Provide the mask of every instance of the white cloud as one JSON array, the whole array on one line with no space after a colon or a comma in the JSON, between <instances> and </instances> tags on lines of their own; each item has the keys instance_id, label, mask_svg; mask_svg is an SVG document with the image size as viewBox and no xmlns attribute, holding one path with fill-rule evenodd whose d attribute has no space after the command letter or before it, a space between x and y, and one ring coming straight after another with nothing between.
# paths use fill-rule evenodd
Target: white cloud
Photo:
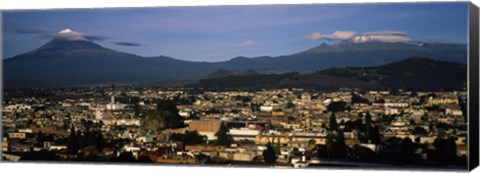
<instances>
[{"instance_id":1,"label":"white cloud","mask_svg":"<svg viewBox=\"0 0 480 173\"><path fill-rule=\"evenodd\" d=\"M316 40L321 39L322 36L320 32L314 32L314 33L307 35L304 37L306 40Z\"/></svg>"},{"instance_id":2,"label":"white cloud","mask_svg":"<svg viewBox=\"0 0 480 173\"><path fill-rule=\"evenodd\" d=\"M363 35L367 36L370 35L392 35L405 36L409 35L407 33L402 31L388 30L385 30L381 31L376 31L363 33Z\"/></svg>"},{"instance_id":3,"label":"white cloud","mask_svg":"<svg viewBox=\"0 0 480 173\"><path fill-rule=\"evenodd\" d=\"M372 41L389 42L410 42L411 40L406 32L400 31L372 31L374 32L369 32L365 33L362 35L354 37L351 41L357 43Z\"/></svg>"},{"instance_id":4,"label":"white cloud","mask_svg":"<svg viewBox=\"0 0 480 173\"><path fill-rule=\"evenodd\" d=\"M256 42L252 40L247 40L242 42L241 41L240 46L251 46L256 44Z\"/></svg>"},{"instance_id":5,"label":"white cloud","mask_svg":"<svg viewBox=\"0 0 480 173\"><path fill-rule=\"evenodd\" d=\"M359 43L372 41L389 42L410 42L411 40L409 37L396 35L361 35L363 36L358 36L354 37L351 41L355 43Z\"/></svg>"},{"instance_id":6,"label":"white cloud","mask_svg":"<svg viewBox=\"0 0 480 173\"><path fill-rule=\"evenodd\" d=\"M319 32L315 32L311 34L305 36L305 39L308 40L317 40L321 39L332 40L346 40L350 39L356 35L357 33L353 31L335 31L334 33L330 34L322 34Z\"/></svg>"}]
</instances>

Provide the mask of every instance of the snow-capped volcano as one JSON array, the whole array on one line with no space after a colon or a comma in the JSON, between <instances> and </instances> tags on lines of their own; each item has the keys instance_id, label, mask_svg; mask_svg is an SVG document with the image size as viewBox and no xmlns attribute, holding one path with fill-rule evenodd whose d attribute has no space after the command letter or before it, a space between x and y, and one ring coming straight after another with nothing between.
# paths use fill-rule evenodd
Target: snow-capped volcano
<instances>
[{"instance_id":1,"label":"snow-capped volcano","mask_svg":"<svg viewBox=\"0 0 480 173\"><path fill-rule=\"evenodd\" d=\"M74 31L68 28L61 30L57 35L57 39L60 39L70 41L89 41L82 33Z\"/></svg>"}]
</instances>

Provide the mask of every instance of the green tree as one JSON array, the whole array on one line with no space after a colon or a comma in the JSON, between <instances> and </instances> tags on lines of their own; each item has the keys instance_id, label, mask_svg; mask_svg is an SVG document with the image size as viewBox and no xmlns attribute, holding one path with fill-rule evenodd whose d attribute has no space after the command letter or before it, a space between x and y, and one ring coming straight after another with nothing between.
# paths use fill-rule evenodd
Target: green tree
<instances>
[{"instance_id":1,"label":"green tree","mask_svg":"<svg viewBox=\"0 0 480 173\"><path fill-rule=\"evenodd\" d=\"M102 150L104 147L105 149L106 143L101 132L96 132L97 134L96 136L97 138L95 146L98 148L96 149Z\"/></svg>"},{"instance_id":2,"label":"green tree","mask_svg":"<svg viewBox=\"0 0 480 173\"><path fill-rule=\"evenodd\" d=\"M170 139L176 141L180 141L184 144L187 145L191 145L204 144L206 141L206 136L201 135L196 131L186 131L185 134L178 134L178 133L170 135Z\"/></svg>"},{"instance_id":3,"label":"green tree","mask_svg":"<svg viewBox=\"0 0 480 173\"><path fill-rule=\"evenodd\" d=\"M151 130L155 131L165 129L166 127L165 119L164 119L159 111L150 111L149 113L148 111L142 119L141 123L141 127L146 130Z\"/></svg>"},{"instance_id":4,"label":"green tree","mask_svg":"<svg viewBox=\"0 0 480 173\"><path fill-rule=\"evenodd\" d=\"M401 146L401 158L402 162L406 164L408 163L412 163L415 159L415 145L410 138L406 137L408 138L404 138L402 143Z\"/></svg>"},{"instance_id":5,"label":"green tree","mask_svg":"<svg viewBox=\"0 0 480 173\"><path fill-rule=\"evenodd\" d=\"M77 144L77 136L75 132L75 129L73 125L71 125L70 132L70 134L67 140L67 151L72 154L76 153L78 151Z\"/></svg>"},{"instance_id":6,"label":"green tree","mask_svg":"<svg viewBox=\"0 0 480 173\"><path fill-rule=\"evenodd\" d=\"M281 148L280 139L281 138L277 137L277 142L274 149L275 149L275 153L278 155L280 155L281 151Z\"/></svg>"},{"instance_id":7,"label":"green tree","mask_svg":"<svg viewBox=\"0 0 480 173\"><path fill-rule=\"evenodd\" d=\"M277 158L275 151L271 143L269 141L266 146L267 147L266 150L263 151L262 155L265 162L270 163L275 163L275 162Z\"/></svg>"},{"instance_id":8,"label":"green tree","mask_svg":"<svg viewBox=\"0 0 480 173\"><path fill-rule=\"evenodd\" d=\"M372 143L376 144L380 144L381 140L381 137L379 128L376 124L372 129L372 132L370 137L369 137Z\"/></svg>"},{"instance_id":9,"label":"green tree","mask_svg":"<svg viewBox=\"0 0 480 173\"><path fill-rule=\"evenodd\" d=\"M372 119L371 115L367 110L365 117L365 118L366 134L370 141L371 139L372 141L373 136L372 138L373 135L372 124Z\"/></svg>"},{"instance_id":10,"label":"green tree","mask_svg":"<svg viewBox=\"0 0 480 173\"><path fill-rule=\"evenodd\" d=\"M427 134L428 133L426 129L422 127L418 126L415 126L412 132L414 135L423 134Z\"/></svg>"},{"instance_id":11,"label":"green tree","mask_svg":"<svg viewBox=\"0 0 480 173\"><path fill-rule=\"evenodd\" d=\"M347 146L345 142L344 132L342 130L338 130L337 141L338 149L336 153L336 155L337 157L342 159L346 157L347 153Z\"/></svg>"},{"instance_id":12,"label":"green tree","mask_svg":"<svg viewBox=\"0 0 480 173\"><path fill-rule=\"evenodd\" d=\"M312 139L308 141L308 146L307 144L306 150L311 151L315 149L316 147L316 141L313 139Z\"/></svg>"},{"instance_id":13,"label":"green tree","mask_svg":"<svg viewBox=\"0 0 480 173\"><path fill-rule=\"evenodd\" d=\"M136 160L135 157L134 157L132 152L123 152L117 157L115 157L110 160L113 162L137 162L137 158Z\"/></svg>"},{"instance_id":14,"label":"green tree","mask_svg":"<svg viewBox=\"0 0 480 173\"><path fill-rule=\"evenodd\" d=\"M93 146L97 144L98 143L97 141L97 137L94 132L88 132L86 136L87 136L86 145L87 146Z\"/></svg>"},{"instance_id":15,"label":"green tree","mask_svg":"<svg viewBox=\"0 0 480 173\"><path fill-rule=\"evenodd\" d=\"M361 146L357 144L355 144L352 149L351 152L351 153L354 157L360 161L371 162L376 160L376 155L374 151L373 151L369 148Z\"/></svg>"},{"instance_id":16,"label":"green tree","mask_svg":"<svg viewBox=\"0 0 480 173\"><path fill-rule=\"evenodd\" d=\"M183 126L181 116L178 114L179 112L174 101L170 100L158 100L157 103L157 110L148 112L145 115L142 119L142 128L146 129L147 130L152 130L156 131L161 130L168 128L178 128Z\"/></svg>"},{"instance_id":17,"label":"green tree","mask_svg":"<svg viewBox=\"0 0 480 173\"><path fill-rule=\"evenodd\" d=\"M295 104L294 104L290 101L288 102L287 102L285 107L288 109L290 109L295 108Z\"/></svg>"},{"instance_id":18,"label":"green tree","mask_svg":"<svg viewBox=\"0 0 480 173\"><path fill-rule=\"evenodd\" d=\"M229 130L228 130L227 126L223 123L222 122L219 129L215 134L215 135L217 138L216 145L229 146L232 144L233 140L233 138L228 133Z\"/></svg>"},{"instance_id":19,"label":"green tree","mask_svg":"<svg viewBox=\"0 0 480 173\"><path fill-rule=\"evenodd\" d=\"M85 135L82 135L82 132L79 130L77 130L76 138L77 137L76 147L77 151L79 149L84 149L82 148L86 147L86 142L87 140Z\"/></svg>"},{"instance_id":20,"label":"green tree","mask_svg":"<svg viewBox=\"0 0 480 173\"><path fill-rule=\"evenodd\" d=\"M433 146L434 144L436 155L437 155L435 158L445 163L449 163L453 161L458 158L457 154L457 150L455 140L453 137L444 138L440 137L437 137L434 141Z\"/></svg>"},{"instance_id":21,"label":"green tree","mask_svg":"<svg viewBox=\"0 0 480 173\"><path fill-rule=\"evenodd\" d=\"M338 130L338 126L335 113L333 112L332 111L330 118L329 130L332 131L336 131Z\"/></svg>"},{"instance_id":22,"label":"green tree","mask_svg":"<svg viewBox=\"0 0 480 173\"><path fill-rule=\"evenodd\" d=\"M343 101L334 101L336 102L332 102L327 106L327 110L332 112L336 112L345 111L346 109L347 103Z\"/></svg>"},{"instance_id":23,"label":"green tree","mask_svg":"<svg viewBox=\"0 0 480 173\"><path fill-rule=\"evenodd\" d=\"M345 141L345 140L342 129L337 132L331 131L328 132L327 137L327 157L332 158L344 159L346 157L347 153L347 147Z\"/></svg>"}]
</instances>

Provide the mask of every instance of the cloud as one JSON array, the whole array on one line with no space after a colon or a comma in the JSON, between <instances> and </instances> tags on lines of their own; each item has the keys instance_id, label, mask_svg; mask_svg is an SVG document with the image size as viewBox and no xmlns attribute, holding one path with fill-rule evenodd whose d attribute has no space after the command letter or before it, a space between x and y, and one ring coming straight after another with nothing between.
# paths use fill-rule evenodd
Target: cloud
<instances>
[{"instance_id":1,"label":"cloud","mask_svg":"<svg viewBox=\"0 0 480 173\"><path fill-rule=\"evenodd\" d=\"M124 46L137 47L141 47L142 45L138 43L128 42L113 42L113 44L120 46Z\"/></svg>"},{"instance_id":2,"label":"cloud","mask_svg":"<svg viewBox=\"0 0 480 173\"><path fill-rule=\"evenodd\" d=\"M109 38L104 36L90 35L83 35L81 36L91 41L101 41L108 40ZM40 38L49 39L53 39L62 37L61 35L57 34L42 34L41 33Z\"/></svg>"},{"instance_id":3,"label":"cloud","mask_svg":"<svg viewBox=\"0 0 480 173\"><path fill-rule=\"evenodd\" d=\"M108 37L102 36L89 35L85 35L87 36L83 36L89 40L94 41L103 41L108 39Z\"/></svg>"},{"instance_id":4,"label":"cloud","mask_svg":"<svg viewBox=\"0 0 480 173\"><path fill-rule=\"evenodd\" d=\"M322 34L319 32L315 32L305 36L304 38L307 40L317 40L321 39L332 40L346 40L350 39L356 35L357 33L353 31L335 31L334 33L330 34Z\"/></svg>"},{"instance_id":5,"label":"cloud","mask_svg":"<svg viewBox=\"0 0 480 173\"><path fill-rule=\"evenodd\" d=\"M382 30L376 31L366 32L362 34L358 34L357 32L353 31L336 31L331 34L323 34L319 32L315 32L305 36L304 38L307 40L336 40L349 41L355 43L359 43L375 41L384 42L410 42L413 40L408 37L408 33L402 31L390 30Z\"/></svg>"},{"instance_id":6,"label":"cloud","mask_svg":"<svg viewBox=\"0 0 480 173\"><path fill-rule=\"evenodd\" d=\"M241 41L240 46L251 46L256 44L256 42L252 40L247 40L242 42Z\"/></svg>"},{"instance_id":7,"label":"cloud","mask_svg":"<svg viewBox=\"0 0 480 173\"><path fill-rule=\"evenodd\" d=\"M385 31L376 31L363 33L363 35L367 36L372 35L393 35L401 36L405 36L409 35L405 32L401 31L387 30L383 30Z\"/></svg>"},{"instance_id":8,"label":"cloud","mask_svg":"<svg viewBox=\"0 0 480 173\"><path fill-rule=\"evenodd\" d=\"M413 41L407 36L409 35L405 32L401 31L375 31L371 32L368 32L358 36L354 37L351 41L357 43L368 42L372 41L389 42L408 42Z\"/></svg>"},{"instance_id":9,"label":"cloud","mask_svg":"<svg viewBox=\"0 0 480 173\"><path fill-rule=\"evenodd\" d=\"M22 27L14 27L16 28L11 28L7 30L9 31L22 34L38 34L47 33L48 31L41 29L34 28Z\"/></svg>"}]
</instances>

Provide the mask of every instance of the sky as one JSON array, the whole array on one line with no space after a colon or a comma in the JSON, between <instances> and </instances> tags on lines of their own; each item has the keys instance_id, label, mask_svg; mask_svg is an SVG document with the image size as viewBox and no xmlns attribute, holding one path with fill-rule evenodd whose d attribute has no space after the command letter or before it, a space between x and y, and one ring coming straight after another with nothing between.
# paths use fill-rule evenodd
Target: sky
<instances>
[{"instance_id":1,"label":"sky","mask_svg":"<svg viewBox=\"0 0 480 173\"><path fill-rule=\"evenodd\" d=\"M271 5L249 6L219 6L185 7L127 8L48 10L30 10L2 11L2 40L3 58L7 58L36 49L50 40L51 36L66 28L79 32L96 43L108 48L147 57L167 56L182 60L215 62L228 60L240 56L251 57L288 55L304 51L324 43L333 44L341 41L375 39L388 42L434 42L467 43L468 3L464 2L452 3L390 3L354 4Z\"/></svg>"}]
</instances>

